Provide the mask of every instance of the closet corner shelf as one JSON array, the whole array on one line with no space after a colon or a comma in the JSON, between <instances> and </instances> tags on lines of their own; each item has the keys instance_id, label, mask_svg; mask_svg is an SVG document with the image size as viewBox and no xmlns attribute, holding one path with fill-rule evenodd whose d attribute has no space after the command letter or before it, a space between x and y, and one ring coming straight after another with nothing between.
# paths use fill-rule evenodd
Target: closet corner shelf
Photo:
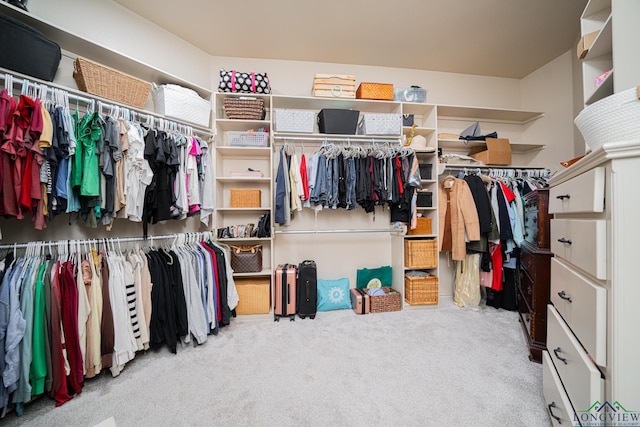
<instances>
[{"instance_id":1,"label":"closet corner shelf","mask_svg":"<svg viewBox=\"0 0 640 427\"><path fill-rule=\"evenodd\" d=\"M589 105L602 99L614 93L614 72L613 70L598 87L594 89L592 93L587 97L585 101L585 105Z\"/></svg>"},{"instance_id":2,"label":"closet corner shelf","mask_svg":"<svg viewBox=\"0 0 640 427\"><path fill-rule=\"evenodd\" d=\"M416 209L422 211L435 210L438 209L434 206L430 207L423 207L417 206Z\"/></svg>"},{"instance_id":3,"label":"closet corner shelf","mask_svg":"<svg viewBox=\"0 0 640 427\"><path fill-rule=\"evenodd\" d=\"M520 110L487 108L481 107L453 106L454 105L437 105L437 112L438 120L463 120L483 122L508 123L523 125L538 119L545 115L541 112L532 112Z\"/></svg>"},{"instance_id":4,"label":"closet corner shelf","mask_svg":"<svg viewBox=\"0 0 640 427\"><path fill-rule=\"evenodd\" d=\"M222 208L218 208L217 211L220 212L261 212L270 211L272 207L267 207L245 208L235 208L226 207Z\"/></svg>"},{"instance_id":5,"label":"closet corner shelf","mask_svg":"<svg viewBox=\"0 0 640 427\"><path fill-rule=\"evenodd\" d=\"M434 179L421 179L421 183L426 184L436 183L438 181Z\"/></svg>"},{"instance_id":6,"label":"closet corner shelf","mask_svg":"<svg viewBox=\"0 0 640 427\"><path fill-rule=\"evenodd\" d=\"M271 177L256 178L258 177L216 177L216 181L220 182L231 183L260 183L258 182L268 183L271 181Z\"/></svg>"},{"instance_id":7,"label":"closet corner shelf","mask_svg":"<svg viewBox=\"0 0 640 427\"><path fill-rule=\"evenodd\" d=\"M236 242L239 243L245 243L249 242L262 241L267 242L271 240L271 238L260 238L254 237L256 238L218 238L217 241L232 244Z\"/></svg>"},{"instance_id":8,"label":"closet corner shelf","mask_svg":"<svg viewBox=\"0 0 640 427\"><path fill-rule=\"evenodd\" d=\"M216 122L220 130L227 131L247 131L252 128L260 128L260 127L268 129L270 128L270 120L253 120L231 119L217 119Z\"/></svg>"},{"instance_id":9,"label":"closet corner shelf","mask_svg":"<svg viewBox=\"0 0 640 427\"><path fill-rule=\"evenodd\" d=\"M0 2L0 12L29 25L41 32L46 36L60 45L62 49L69 51L76 55L91 59L125 73L139 78L149 82L178 84L193 89L202 97L207 99L211 97L213 91L182 79L176 76L134 59L129 56L119 53L105 46L87 39L77 34L59 27L28 12L22 10L5 2Z\"/></svg>"},{"instance_id":10,"label":"closet corner shelf","mask_svg":"<svg viewBox=\"0 0 640 427\"><path fill-rule=\"evenodd\" d=\"M242 147L220 146L215 146L219 153L229 157L234 156L241 157L245 158L251 156L268 156L271 151L271 147Z\"/></svg>"},{"instance_id":11,"label":"closet corner shelf","mask_svg":"<svg viewBox=\"0 0 640 427\"><path fill-rule=\"evenodd\" d=\"M418 132L423 134L435 132L437 128L429 127L416 127L414 132ZM403 126L403 133L407 133L411 131L412 130L412 126Z\"/></svg>"},{"instance_id":12,"label":"closet corner shelf","mask_svg":"<svg viewBox=\"0 0 640 427\"><path fill-rule=\"evenodd\" d=\"M236 277L246 277L267 276L271 276L272 272L270 269L263 269L263 270L259 272L245 273L234 273L233 276Z\"/></svg>"},{"instance_id":13,"label":"closet corner shelf","mask_svg":"<svg viewBox=\"0 0 640 427\"><path fill-rule=\"evenodd\" d=\"M438 144L440 148L447 149L463 150L469 148L480 146L486 146L486 141L469 141L449 139L439 139ZM510 146L513 153L517 153L519 154L532 152L544 149L547 145L543 144L527 144L510 141Z\"/></svg>"}]
</instances>

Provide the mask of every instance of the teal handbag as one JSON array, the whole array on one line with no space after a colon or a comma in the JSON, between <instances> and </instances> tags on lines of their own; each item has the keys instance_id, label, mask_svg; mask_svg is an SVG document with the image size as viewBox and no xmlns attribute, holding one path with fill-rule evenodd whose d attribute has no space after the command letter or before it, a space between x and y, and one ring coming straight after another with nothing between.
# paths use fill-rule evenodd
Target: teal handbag
<instances>
[{"instance_id":1,"label":"teal handbag","mask_svg":"<svg viewBox=\"0 0 640 427\"><path fill-rule=\"evenodd\" d=\"M392 266L382 266L380 267L371 269L367 268L357 269L356 286L359 289L363 289L371 287L375 287L384 286L388 287L392 286Z\"/></svg>"}]
</instances>

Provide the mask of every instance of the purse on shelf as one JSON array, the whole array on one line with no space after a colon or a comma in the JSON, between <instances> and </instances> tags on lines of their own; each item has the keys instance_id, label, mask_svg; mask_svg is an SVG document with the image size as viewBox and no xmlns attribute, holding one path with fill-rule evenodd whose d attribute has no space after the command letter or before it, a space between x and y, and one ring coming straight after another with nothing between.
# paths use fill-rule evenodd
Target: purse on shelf
<instances>
[{"instance_id":1,"label":"purse on shelf","mask_svg":"<svg viewBox=\"0 0 640 427\"><path fill-rule=\"evenodd\" d=\"M267 73L252 73L239 72L235 70L229 71L222 69L220 71L220 75L219 92L245 93L266 94L272 93Z\"/></svg>"},{"instance_id":2,"label":"purse on shelf","mask_svg":"<svg viewBox=\"0 0 640 427\"><path fill-rule=\"evenodd\" d=\"M231 266L235 273L243 273L258 272L262 271L262 245L230 245L231 253Z\"/></svg>"}]
</instances>

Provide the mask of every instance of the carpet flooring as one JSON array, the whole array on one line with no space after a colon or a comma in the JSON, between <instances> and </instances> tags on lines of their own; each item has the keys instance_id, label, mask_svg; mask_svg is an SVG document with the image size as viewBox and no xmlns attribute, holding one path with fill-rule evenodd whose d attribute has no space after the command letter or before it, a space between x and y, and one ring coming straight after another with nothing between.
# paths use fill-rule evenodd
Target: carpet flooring
<instances>
[{"instance_id":1,"label":"carpet flooring","mask_svg":"<svg viewBox=\"0 0 640 427\"><path fill-rule=\"evenodd\" d=\"M0 426L94 426L102 422L119 426L501 426L550 426L542 393L542 366L530 361L517 313L485 307L459 308L450 303L442 303L438 309L407 309L402 311L358 316L351 310L318 313L316 319L274 322L266 317L243 316L199 347L182 346L175 355L164 349L139 354L116 379L107 373L86 381L83 392L58 409L50 398L41 398L27 405L21 418L10 412Z\"/></svg>"}]
</instances>

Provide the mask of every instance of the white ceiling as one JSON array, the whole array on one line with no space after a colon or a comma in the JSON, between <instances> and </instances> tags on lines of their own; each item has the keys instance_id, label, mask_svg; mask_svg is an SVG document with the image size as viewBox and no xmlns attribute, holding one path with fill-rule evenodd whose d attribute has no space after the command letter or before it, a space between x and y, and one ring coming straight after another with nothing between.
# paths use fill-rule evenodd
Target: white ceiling
<instances>
[{"instance_id":1,"label":"white ceiling","mask_svg":"<svg viewBox=\"0 0 640 427\"><path fill-rule=\"evenodd\" d=\"M240 1L206 0L116 0L117 2L214 56L246 57L384 66L514 78L522 78L573 47L579 35L579 18L587 0L330 0L315 1L295 0L246 0Z\"/></svg>"}]
</instances>

